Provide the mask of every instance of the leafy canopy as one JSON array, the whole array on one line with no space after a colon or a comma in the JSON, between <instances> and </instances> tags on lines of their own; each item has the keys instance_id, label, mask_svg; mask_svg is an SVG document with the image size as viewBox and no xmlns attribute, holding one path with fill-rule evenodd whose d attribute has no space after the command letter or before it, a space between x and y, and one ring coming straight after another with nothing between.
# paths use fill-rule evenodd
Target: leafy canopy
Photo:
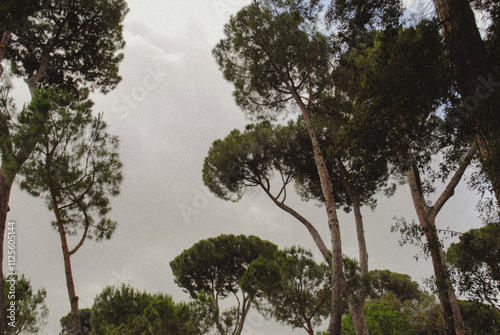
<instances>
[{"instance_id":1,"label":"leafy canopy","mask_svg":"<svg viewBox=\"0 0 500 335\"><path fill-rule=\"evenodd\" d=\"M48 0L39 5L36 11L27 16L22 20L23 24L13 29L11 41L7 47L6 58L12 61L13 72L27 79L32 77L37 73L44 76L36 81L48 85L56 85L60 88L85 96L88 91L100 88L104 93L114 88L120 80L118 73L118 65L123 56L117 52L124 47L122 22L128 10L125 0L85 0L81 1L63 0Z\"/></svg>"},{"instance_id":2,"label":"leafy canopy","mask_svg":"<svg viewBox=\"0 0 500 335\"><path fill-rule=\"evenodd\" d=\"M220 41L214 49L213 54L226 79L234 84L234 94L237 104L251 117L271 119L290 111L299 96L308 97L310 104L321 99L320 94L332 87L332 65L331 61L332 47L328 38L315 30L317 16L310 14L305 15L300 1L257 1L243 8L226 25L224 30L226 38Z\"/></svg>"},{"instance_id":3,"label":"leafy canopy","mask_svg":"<svg viewBox=\"0 0 500 335\"><path fill-rule=\"evenodd\" d=\"M97 118L92 116L90 103L78 101L71 95L53 88L41 89L32 102L32 108L43 110L48 116L41 130L41 139L31 157L23 167L21 172L24 178L21 182L21 188L26 190L32 195L45 198L49 209L53 210L56 202L67 233L76 234L79 228L84 230L87 237L99 240L110 238L116 226L115 222L106 217L110 210L110 197L118 194L122 177L121 170L122 166L118 154L118 138L107 133L100 114ZM100 221L95 222L94 216L100 217Z\"/></svg>"},{"instance_id":4,"label":"leafy canopy","mask_svg":"<svg viewBox=\"0 0 500 335\"><path fill-rule=\"evenodd\" d=\"M498 299L500 291L500 223L491 223L481 228L473 229L461 235L459 243L452 243L446 253L448 262L452 265L458 281L459 290L473 300L486 303L499 308L500 304Z\"/></svg>"},{"instance_id":5,"label":"leafy canopy","mask_svg":"<svg viewBox=\"0 0 500 335\"><path fill-rule=\"evenodd\" d=\"M192 298L196 298L201 292L206 292L214 297L219 297L223 298L238 292L241 279L251 262L260 257L260 256L268 258L272 257L277 248L273 243L262 240L256 236L234 235L220 235L220 236L200 241L195 244L190 248L185 250L170 263L177 284L185 289L190 294Z\"/></svg>"},{"instance_id":6,"label":"leafy canopy","mask_svg":"<svg viewBox=\"0 0 500 335\"><path fill-rule=\"evenodd\" d=\"M257 309L267 317L272 317L280 322L290 325L294 328L303 328L308 329L308 325L313 326L319 326L330 313L331 281L329 266L324 263L319 265L315 262L311 253L299 247L293 247L289 249L276 251L275 257L271 259L260 257L251 263L242 280L242 286L257 297Z\"/></svg>"},{"instance_id":7,"label":"leafy canopy","mask_svg":"<svg viewBox=\"0 0 500 335\"><path fill-rule=\"evenodd\" d=\"M41 136L40 134L47 117L47 108L40 108L40 99L36 100L25 106L19 111L10 95L10 91L12 87L9 77L5 75L1 78L0 85L0 132L1 170L2 176L12 183L15 177L34 149Z\"/></svg>"},{"instance_id":8,"label":"leafy canopy","mask_svg":"<svg viewBox=\"0 0 500 335\"><path fill-rule=\"evenodd\" d=\"M47 293L44 288L34 291L29 280L23 275L18 275L14 282L10 281L8 276L3 278L4 299L4 310L3 315L6 335L25 334L34 334L38 333L46 323L48 313L48 309L45 304L45 300ZM15 310L15 319L9 318L12 314L8 309L11 307L11 302L14 302ZM12 282L15 288L11 289Z\"/></svg>"},{"instance_id":9,"label":"leafy canopy","mask_svg":"<svg viewBox=\"0 0 500 335\"><path fill-rule=\"evenodd\" d=\"M174 302L170 296L162 294L151 294L144 292L140 292L126 285L122 285L119 289L114 287L108 287L101 292L95 299L91 312L91 318L92 334L99 335L133 335L137 334L154 335L168 334L177 335L195 335L202 334L196 325L202 321L195 319L195 315L191 306L183 303L178 304Z\"/></svg>"},{"instance_id":10,"label":"leafy canopy","mask_svg":"<svg viewBox=\"0 0 500 335\"><path fill-rule=\"evenodd\" d=\"M90 335L92 330L91 325L91 309L87 308L83 309L80 309L78 314L80 318L81 330L82 335ZM60 335L69 335L73 334L73 328L71 312L65 316L60 319L61 331Z\"/></svg>"},{"instance_id":11,"label":"leafy canopy","mask_svg":"<svg viewBox=\"0 0 500 335\"><path fill-rule=\"evenodd\" d=\"M226 200L236 201L240 199L246 188L257 186L268 186L269 181L275 172L279 172L286 181L294 175L294 168L290 161L300 153L295 146L295 135L292 128L271 125L268 121L257 124L247 125L245 131L233 130L225 139L214 141L204 162L203 171L203 178L206 186L217 196Z\"/></svg>"}]
</instances>

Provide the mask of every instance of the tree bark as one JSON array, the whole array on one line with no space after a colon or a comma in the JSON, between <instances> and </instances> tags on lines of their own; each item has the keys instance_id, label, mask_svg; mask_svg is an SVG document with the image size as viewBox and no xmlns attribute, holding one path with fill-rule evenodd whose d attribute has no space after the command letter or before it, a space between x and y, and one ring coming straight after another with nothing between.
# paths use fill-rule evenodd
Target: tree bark
<instances>
[{"instance_id":1,"label":"tree bark","mask_svg":"<svg viewBox=\"0 0 500 335\"><path fill-rule=\"evenodd\" d=\"M495 195L498 203L500 194L500 167L490 162L491 157L500 155L499 153L494 153L495 136L500 125L500 117L498 108L494 104L491 95L498 95L498 83L492 83L493 68L489 61L487 50L479 32L469 0L434 0L437 15L441 24L444 40L450 55L457 84L465 106L468 110L467 117L472 117L475 127L474 132L486 171L492 183Z\"/></svg>"},{"instance_id":2,"label":"tree bark","mask_svg":"<svg viewBox=\"0 0 500 335\"><path fill-rule=\"evenodd\" d=\"M260 185L277 206L286 212L292 215L304 225L308 230L318 248L327 262L331 262L331 255L330 250L326 246L324 242L319 233L312 223L311 223L301 215L293 209L277 199L270 192L262 183Z\"/></svg>"},{"instance_id":3,"label":"tree bark","mask_svg":"<svg viewBox=\"0 0 500 335\"><path fill-rule=\"evenodd\" d=\"M250 309L251 305L251 300L246 297L243 297L243 301L242 312L237 329L236 330L235 335L241 335L243 330L244 323L246 319L246 317Z\"/></svg>"},{"instance_id":4,"label":"tree bark","mask_svg":"<svg viewBox=\"0 0 500 335\"><path fill-rule=\"evenodd\" d=\"M78 302L79 298L76 294L72 271L71 263L71 259L67 242L65 229L63 224L58 217L57 222L60 236L64 262L67 288L71 307L71 312L73 331L73 335L81 335L81 326L80 319Z\"/></svg>"},{"instance_id":5,"label":"tree bark","mask_svg":"<svg viewBox=\"0 0 500 335\"><path fill-rule=\"evenodd\" d=\"M4 281L3 263L4 253L4 239L5 231L7 220L7 216L9 209L9 202L12 185L12 182L7 180L0 172L0 308L0 335L3 335L5 332L4 317Z\"/></svg>"},{"instance_id":6,"label":"tree bark","mask_svg":"<svg viewBox=\"0 0 500 335\"><path fill-rule=\"evenodd\" d=\"M313 94L311 86L309 86L309 101L307 107L304 102L303 98L297 90L292 78L289 74L284 74L276 64L272 64L274 70L278 73L281 80L294 100L297 104L302 114L311 142L313 150L315 163L318 171L322 191L325 201L325 207L327 215L332 247L331 265L332 279L332 291L330 319L328 328L327 335L340 335L342 326L343 304L343 286L344 282L342 249L340 229L338 217L335 205L333 187L325 161L322 154L318 139L310 118L310 107L313 97L317 94ZM310 73L306 75L310 78ZM270 60L273 57L269 56Z\"/></svg>"},{"instance_id":7,"label":"tree bark","mask_svg":"<svg viewBox=\"0 0 500 335\"><path fill-rule=\"evenodd\" d=\"M313 149L315 161L318 171L322 188L328 220L328 224L331 236L332 252L331 268L332 274L332 288L331 315L327 335L340 335L341 331L342 316L343 312L342 304L343 296L342 297L344 279L343 272L343 265L340 230L339 222L335 205L333 187L329 175L316 134L309 116L309 112L298 94L294 92L295 98L301 109L305 124L310 137Z\"/></svg>"},{"instance_id":8,"label":"tree bark","mask_svg":"<svg viewBox=\"0 0 500 335\"><path fill-rule=\"evenodd\" d=\"M51 180L51 163L49 159L46 163L49 188L50 192L53 209L56 217L56 221L61 241L65 271L66 282L71 309L71 314L73 330L73 335L82 335L81 323L78 302L79 298L76 294L72 272L70 251L68 246L64 224L64 222L60 212L57 197L57 195Z\"/></svg>"},{"instance_id":9,"label":"tree bark","mask_svg":"<svg viewBox=\"0 0 500 335\"><path fill-rule=\"evenodd\" d=\"M356 335L369 335L369 331L367 325L364 310L367 289L363 282L362 282L360 287L355 291L354 295L351 295L348 299L354 327L355 329ZM353 209L355 217L359 251L360 263L360 273L362 279L368 274L368 255L364 233L363 221L360 208L359 197L356 202L353 202Z\"/></svg>"},{"instance_id":10,"label":"tree bark","mask_svg":"<svg viewBox=\"0 0 500 335\"><path fill-rule=\"evenodd\" d=\"M359 253L360 274L363 279L368 273L368 254L364 229L364 224L361 212L361 202L360 197L356 190L347 182L345 175L345 169L342 163L340 161L341 177L346 192L352 203L355 220ZM367 326L366 319L364 312L364 308L367 290L363 281L360 287L351 295L348 298L349 305L356 335L369 335L369 331Z\"/></svg>"},{"instance_id":11,"label":"tree bark","mask_svg":"<svg viewBox=\"0 0 500 335\"><path fill-rule=\"evenodd\" d=\"M437 208L428 206L422 191L422 185L418 169L412 156L410 155L410 160L409 167L407 171L407 177L415 209L421 226L424 232L431 257L435 276L435 281L437 289L445 327L445 333L448 335L462 335L462 319L457 300L452 287L450 276L439 238L435 222L437 212L441 209L444 202ZM464 161L453 177L451 183L455 184L451 189L447 187L445 190L447 197L445 201L451 197L454 188L458 183L473 155L471 155L472 147ZM473 146L474 149L473 154L477 150Z\"/></svg>"}]
</instances>

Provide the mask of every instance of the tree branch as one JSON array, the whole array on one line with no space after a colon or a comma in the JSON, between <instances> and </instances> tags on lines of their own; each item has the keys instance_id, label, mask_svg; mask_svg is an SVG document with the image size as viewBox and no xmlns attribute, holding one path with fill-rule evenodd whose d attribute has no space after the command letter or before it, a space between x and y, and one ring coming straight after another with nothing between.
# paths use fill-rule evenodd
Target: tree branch
<instances>
[{"instance_id":1,"label":"tree branch","mask_svg":"<svg viewBox=\"0 0 500 335\"><path fill-rule=\"evenodd\" d=\"M476 153L478 148L476 143L474 143L469 150L453 176L444 190L441 195L436 202L433 207L433 213L434 219L447 201L454 193L456 187L460 181L465 171L469 165Z\"/></svg>"}]
</instances>

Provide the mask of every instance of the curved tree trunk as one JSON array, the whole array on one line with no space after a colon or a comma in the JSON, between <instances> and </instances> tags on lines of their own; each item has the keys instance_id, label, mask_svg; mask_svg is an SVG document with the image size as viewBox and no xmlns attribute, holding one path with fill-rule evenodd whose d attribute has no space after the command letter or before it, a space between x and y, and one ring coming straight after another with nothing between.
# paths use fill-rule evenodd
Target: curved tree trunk
<instances>
[{"instance_id":1,"label":"curved tree trunk","mask_svg":"<svg viewBox=\"0 0 500 335\"><path fill-rule=\"evenodd\" d=\"M52 203L54 213L55 213L58 230L60 236L64 262L66 282L71 309L71 314L73 330L73 335L82 335L81 323L78 302L79 298L76 294L72 272L70 251L68 246L64 224L59 208L56 192L50 179L51 173L51 162L47 161L47 172L49 187Z\"/></svg>"},{"instance_id":2,"label":"curved tree trunk","mask_svg":"<svg viewBox=\"0 0 500 335\"><path fill-rule=\"evenodd\" d=\"M326 246L322 238L317 230L312 223L311 223L301 215L293 209L277 199L276 197L271 194L268 188L267 188L261 183L260 185L266 193L273 201L279 208L295 217L298 220L307 228L316 245L320 251L327 262L331 262L331 255L330 250Z\"/></svg>"},{"instance_id":3,"label":"curved tree trunk","mask_svg":"<svg viewBox=\"0 0 500 335\"><path fill-rule=\"evenodd\" d=\"M247 297L243 297L242 313L239 321L238 325L234 334L237 335L241 335L243 330L243 328L246 318L251 306L251 299L247 299Z\"/></svg>"},{"instance_id":4,"label":"curved tree trunk","mask_svg":"<svg viewBox=\"0 0 500 335\"><path fill-rule=\"evenodd\" d=\"M461 330L462 320L457 300L452 288L449 272L444 257L435 223L435 216L434 208L428 206L423 195L421 182L416 162L411 159L407 173L407 177L414 205L420 224L424 231L426 238L433 265L436 285L443 317L446 335L459 335L463 334Z\"/></svg>"}]
</instances>

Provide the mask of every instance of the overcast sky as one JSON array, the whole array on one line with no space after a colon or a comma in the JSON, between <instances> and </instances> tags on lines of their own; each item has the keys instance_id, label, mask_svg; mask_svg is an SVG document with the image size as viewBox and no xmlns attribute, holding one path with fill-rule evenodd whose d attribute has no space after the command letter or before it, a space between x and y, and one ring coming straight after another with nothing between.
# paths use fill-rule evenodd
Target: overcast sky
<instances>
[{"instance_id":1,"label":"overcast sky","mask_svg":"<svg viewBox=\"0 0 500 335\"><path fill-rule=\"evenodd\" d=\"M94 299L106 286L126 283L142 291L170 293L176 301L188 301L188 297L174 282L169 262L199 240L224 234L256 235L275 243L281 248L297 245L310 248L320 261L322 259L306 229L293 218L273 205L265 195L258 191L247 193L239 203L232 203L214 198L203 185L201 172L203 161L213 141L224 137L234 128L242 129L248 122L233 100L231 85L224 80L211 54L211 50L222 37L223 24L249 0L175 0L128 0L130 11L125 20L125 58L119 67L123 79L118 88L106 95L94 94L95 112L103 112L112 132L121 138L121 159L124 164L124 179L120 196L112 201L112 218L120 223L111 240L101 242L89 241L72 257L73 273L81 308L90 308ZM18 271L30 278L34 288L46 287L48 293L46 301L49 309L49 321L42 334L59 334L59 319L70 311L65 281L63 260L58 233L49 225L54 215L45 208L43 201L21 192L16 185L12 194L8 219L16 221L18 229ZM401 186L395 196L389 199L381 197L376 212L363 209L371 269L386 269L411 275L417 281L429 276L432 271L431 262L412 258L419 251L411 247L399 247L397 235L389 232L394 217L416 218L407 186ZM463 231L480 225L474 207L473 195L462 186L458 194L451 199L438 218L439 227ZM316 225L325 241L329 241L325 210L312 203L304 203L292 196L288 203ZM247 321L245 334L291 334L290 328L266 320L254 312ZM357 258L357 245L354 232L354 217L341 212L341 225L344 254ZM17 82L17 103L29 96L23 82ZM304 333L298 329L294 334Z\"/></svg>"}]
</instances>

